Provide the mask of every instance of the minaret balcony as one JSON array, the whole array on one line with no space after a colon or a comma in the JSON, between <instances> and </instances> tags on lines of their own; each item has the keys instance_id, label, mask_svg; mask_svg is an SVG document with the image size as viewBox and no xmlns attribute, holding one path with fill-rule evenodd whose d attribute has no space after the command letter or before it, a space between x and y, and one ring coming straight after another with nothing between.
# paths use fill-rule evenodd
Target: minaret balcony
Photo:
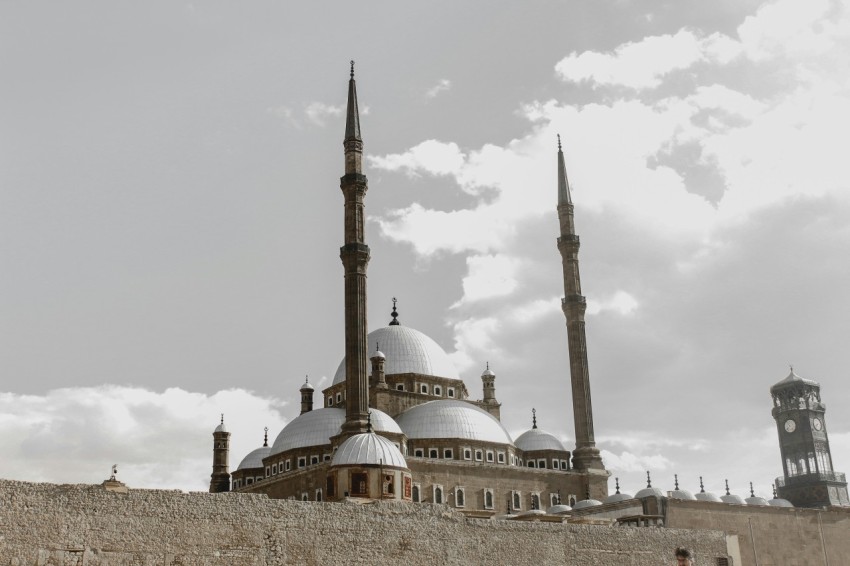
<instances>
[{"instance_id":1,"label":"minaret balcony","mask_svg":"<svg viewBox=\"0 0 850 566\"><path fill-rule=\"evenodd\" d=\"M783 477L776 478L776 487L790 487L798 485L805 485L817 481L821 481L841 483L846 483L846 474L839 472L813 472L815 473L801 474L789 478Z\"/></svg>"},{"instance_id":2,"label":"minaret balcony","mask_svg":"<svg viewBox=\"0 0 850 566\"><path fill-rule=\"evenodd\" d=\"M575 303L586 304L586 298L582 295L574 294L572 295L568 295L562 299L562 305L573 304Z\"/></svg>"}]
</instances>

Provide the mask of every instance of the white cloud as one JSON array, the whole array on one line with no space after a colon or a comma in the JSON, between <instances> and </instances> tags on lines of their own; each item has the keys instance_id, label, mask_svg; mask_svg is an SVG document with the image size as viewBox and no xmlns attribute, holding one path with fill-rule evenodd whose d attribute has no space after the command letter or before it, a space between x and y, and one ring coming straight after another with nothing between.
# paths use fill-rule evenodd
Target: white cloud
<instances>
[{"instance_id":1,"label":"white cloud","mask_svg":"<svg viewBox=\"0 0 850 566\"><path fill-rule=\"evenodd\" d=\"M517 272L522 264L519 260L505 255L475 255L467 258L466 262L468 269L468 274L463 279L463 300L454 304L452 308L456 308L463 304L511 294L516 288L518 283L516 277Z\"/></svg>"},{"instance_id":2,"label":"white cloud","mask_svg":"<svg viewBox=\"0 0 850 566\"><path fill-rule=\"evenodd\" d=\"M595 315L605 311L612 311L624 315L630 315L638 308L639 304L637 300L630 294L621 290L619 290L607 299L601 301L588 299L586 311L588 315Z\"/></svg>"},{"instance_id":3,"label":"white cloud","mask_svg":"<svg viewBox=\"0 0 850 566\"><path fill-rule=\"evenodd\" d=\"M493 333L501 327L499 321L494 317L463 320L453 325L455 337L455 352L449 355L460 372L481 364L481 357L472 357L471 352L484 352L489 356L498 356L499 352L492 340Z\"/></svg>"},{"instance_id":4,"label":"white cloud","mask_svg":"<svg viewBox=\"0 0 850 566\"><path fill-rule=\"evenodd\" d=\"M343 106L336 106L327 104L320 102L310 102L305 109L305 113L308 119L314 124L320 127L324 127L330 118L334 118L342 116L345 110Z\"/></svg>"},{"instance_id":5,"label":"white cloud","mask_svg":"<svg viewBox=\"0 0 850 566\"><path fill-rule=\"evenodd\" d=\"M449 91L452 85L450 80L446 79L440 79L437 84L426 91L426 97L430 99L434 98L443 92Z\"/></svg>"},{"instance_id":6,"label":"white cloud","mask_svg":"<svg viewBox=\"0 0 850 566\"><path fill-rule=\"evenodd\" d=\"M402 154L392 154L384 156L369 156L368 159L373 167L389 171L402 171L411 176L415 176L422 172L434 175L445 175L458 174L464 165L465 157L456 143L445 143L431 139L422 142Z\"/></svg>"},{"instance_id":7,"label":"white cloud","mask_svg":"<svg viewBox=\"0 0 850 566\"><path fill-rule=\"evenodd\" d=\"M301 128L301 123L295 118L294 111L290 107L283 105L279 106L266 108L266 112L284 121L297 128Z\"/></svg>"},{"instance_id":8,"label":"white cloud","mask_svg":"<svg viewBox=\"0 0 850 566\"><path fill-rule=\"evenodd\" d=\"M241 457L262 444L264 425L270 428L271 443L284 423L278 410L284 405L281 400L261 398L248 391L235 389L208 395L172 388L158 393L137 387L101 386L51 390L43 395L22 395L0 392L0 426L4 431L0 444L0 477L33 481L97 483L108 477L112 464L118 464L118 477L131 487L142 488L167 487L188 490L207 490L212 458L212 432L219 422L219 413L225 413L225 423L231 433L231 469L235 469Z\"/></svg>"}]
</instances>

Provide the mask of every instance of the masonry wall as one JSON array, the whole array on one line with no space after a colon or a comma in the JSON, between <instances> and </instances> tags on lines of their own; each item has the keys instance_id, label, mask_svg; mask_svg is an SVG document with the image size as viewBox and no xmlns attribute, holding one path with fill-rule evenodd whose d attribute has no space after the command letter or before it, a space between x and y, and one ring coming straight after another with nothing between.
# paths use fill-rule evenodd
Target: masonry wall
<instances>
[{"instance_id":1,"label":"masonry wall","mask_svg":"<svg viewBox=\"0 0 850 566\"><path fill-rule=\"evenodd\" d=\"M825 510L734 505L719 503L667 499L666 504L666 523L668 527L690 529L721 529L738 536L742 566L842 566L850 563L850 508L829 508Z\"/></svg>"},{"instance_id":2,"label":"masonry wall","mask_svg":"<svg viewBox=\"0 0 850 566\"><path fill-rule=\"evenodd\" d=\"M672 548L683 543L695 549L703 564L716 564L715 557L726 557L726 537L721 532L468 519L444 506L385 502L362 505L351 503L325 503L273 500L261 495L233 493L211 494L170 491L132 490L127 494L108 492L101 486L37 484L0 480L0 565L149 566L203 565L252 566L350 564L423 566L488 564L535 565L557 564L578 565L654 566L670 562Z\"/></svg>"}]
</instances>

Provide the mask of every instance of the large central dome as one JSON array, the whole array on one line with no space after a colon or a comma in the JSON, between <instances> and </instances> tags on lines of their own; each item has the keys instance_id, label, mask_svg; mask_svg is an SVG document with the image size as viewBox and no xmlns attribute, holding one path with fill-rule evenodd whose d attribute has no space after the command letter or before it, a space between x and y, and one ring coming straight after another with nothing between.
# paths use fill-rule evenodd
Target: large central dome
<instances>
[{"instance_id":1,"label":"large central dome","mask_svg":"<svg viewBox=\"0 0 850 566\"><path fill-rule=\"evenodd\" d=\"M385 375L412 373L448 378L459 379L458 372L446 353L436 342L426 335L412 328L399 325L391 325L372 331L368 336L368 351L370 355L378 349L385 355L386 359L384 369ZM339 365L334 377L333 384L342 383L345 379L345 357Z\"/></svg>"}]
</instances>

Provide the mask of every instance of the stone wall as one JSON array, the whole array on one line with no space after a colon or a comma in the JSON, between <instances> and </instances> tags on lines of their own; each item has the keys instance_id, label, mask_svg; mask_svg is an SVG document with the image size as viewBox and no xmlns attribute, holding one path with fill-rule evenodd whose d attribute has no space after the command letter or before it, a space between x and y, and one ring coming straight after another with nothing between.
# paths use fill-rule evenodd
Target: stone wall
<instances>
[{"instance_id":1,"label":"stone wall","mask_svg":"<svg viewBox=\"0 0 850 566\"><path fill-rule=\"evenodd\" d=\"M500 564L541 566L551 564L583 565L654 566L670 562L672 548L683 543L695 549L701 566L716 563L715 557L726 557L726 538L721 532L469 519L440 505L383 502L370 504L305 502L269 499L260 495L232 493L213 494L172 491L132 490L127 494L109 492L100 486L37 484L0 480L0 565L149 566L225 565L230 566L343 564L409 566Z\"/></svg>"},{"instance_id":2,"label":"stone wall","mask_svg":"<svg viewBox=\"0 0 850 566\"><path fill-rule=\"evenodd\" d=\"M850 508L831 507L825 510L736 505L719 503L666 499L666 523L668 527L688 529L721 529L733 535L738 535L742 566L835 566L850 564Z\"/></svg>"}]
</instances>

